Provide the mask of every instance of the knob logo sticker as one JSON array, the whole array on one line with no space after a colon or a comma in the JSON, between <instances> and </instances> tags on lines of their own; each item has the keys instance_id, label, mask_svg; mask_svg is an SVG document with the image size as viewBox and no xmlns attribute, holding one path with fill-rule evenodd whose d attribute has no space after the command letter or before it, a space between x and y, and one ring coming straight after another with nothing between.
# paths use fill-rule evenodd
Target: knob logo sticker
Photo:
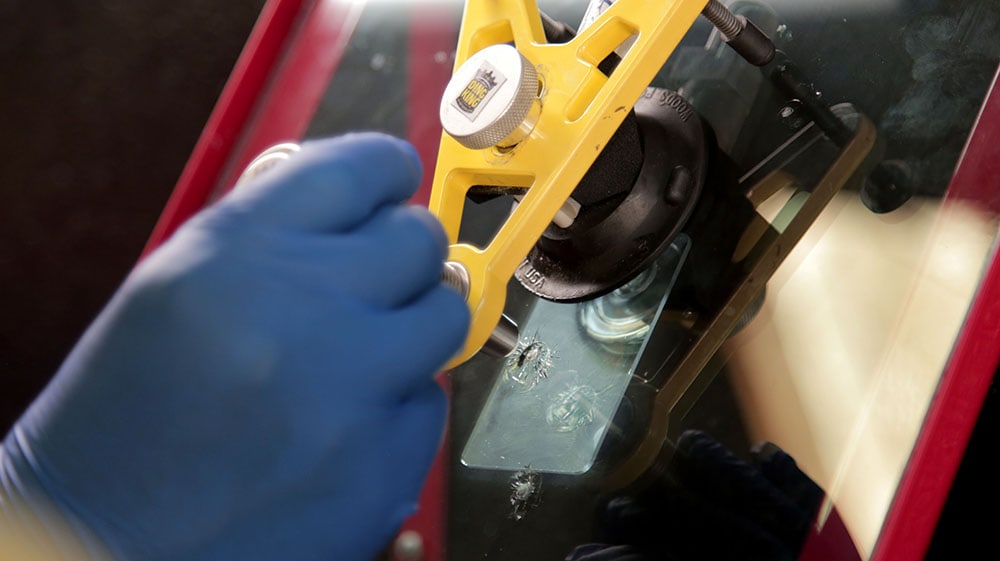
<instances>
[{"instance_id":1,"label":"knob logo sticker","mask_svg":"<svg viewBox=\"0 0 1000 561\"><path fill-rule=\"evenodd\" d=\"M476 71L474 76L463 89L459 96L452 101L452 105L471 121L476 119L488 102L499 89L502 84L506 82L506 78L492 65L484 61Z\"/></svg>"}]
</instances>

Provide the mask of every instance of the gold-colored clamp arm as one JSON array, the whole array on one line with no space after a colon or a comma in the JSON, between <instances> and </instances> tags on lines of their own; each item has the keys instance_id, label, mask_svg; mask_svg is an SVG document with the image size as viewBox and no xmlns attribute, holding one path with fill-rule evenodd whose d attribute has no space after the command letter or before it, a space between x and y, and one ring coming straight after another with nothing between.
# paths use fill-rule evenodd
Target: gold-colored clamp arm
<instances>
[{"instance_id":1,"label":"gold-colored clamp arm","mask_svg":"<svg viewBox=\"0 0 1000 561\"><path fill-rule=\"evenodd\" d=\"M468 302L473 321L464 349L449 362L448 369L465 361L483 347L503 313L507 284L650 82L705 7L708 0L617 0L600 18L565 44L547 44L535 0L469 0L464 11L455 65L456 70L474 54L489 46L510 43L536 68L541 85L541 110L530 133L513 148L470 149L444 132L442 136L429 207L442 222L451 243L449 260L461 263L469 273ZM528 191L489 244L484 249L457 241L466 195L474 185L486 185L516 194ZM627 40L635 40L609 77L597 66ZM544 277L538 275L535 282L545 283Z\"/></svg>"}]
</instances>

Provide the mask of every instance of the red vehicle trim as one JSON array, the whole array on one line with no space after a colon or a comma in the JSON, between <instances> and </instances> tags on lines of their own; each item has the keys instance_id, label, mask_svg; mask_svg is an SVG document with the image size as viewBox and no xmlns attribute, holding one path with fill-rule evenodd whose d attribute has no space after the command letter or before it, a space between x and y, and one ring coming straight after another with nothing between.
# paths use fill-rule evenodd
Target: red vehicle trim
<instances>
[{"instance_id":1,"label":"red vehicle trim","mask_svg":"<svg viewBox=\"0 0 1000 561\"><path fill-rule=\"evenodd\" d=\"M268 147L284 140L298 140L306 129L321 98L342 57L363 8L363 4L330 0L268 0L186 166L144 250L145 255L166 240L179 226L223 191L228 190L251 160Z\"/></svg>"},{"instance_id":2,"label":"red vehicle trim","mask_svg":"<svg viewBox=\"0 0 1000 561\"><path fill-rule=\"evenodd\" d=\"M972 303L911 456L872 557L873 561L919 561L924 558L989 388L1000 362L1000 259L995 246L991 262ZM1000 88L995 80L945 198L971 200L994 212L1000 212L1000 112Z\"/></svg>"},{"instance_id":3,"label":"red vehicle trim","mask_svg":"<svg viewBox=\"0 0 1000 561\"><path fill-rule=\"evenodd\" d=\"M364 8L363 2L345 2L338 0L319 0L304 8L301 26L275 70L267 88L262 91L257 107L246 124L245 132L240 139L216 189L220 195L231 188L247 165L263 151L277 143L289 141L297 142L302 139L328 86L338 67Z\"/></svg>"},{"instance_id":4,"label":"red vehicle trim","mask_svg":"<svg viewBox=\"0 0 1000 561\"><path fill-rule=\"evenodd\" d=\"M172 235L176 228L204 206L234 148L235 143L246 126L247 120L298 17L304 0L269 0L264 7L254 27L175 187L143 251L143 257Z\"/></svg>"},{"instance_id":5,"label":"red vehicle trim","mask_svg":"<svg viewBox=\"0 0 1000 561\"><path fill-rule=\"evenodd\" d=\"M438 115L440 102L453 70L453 58L459 23L449 7L432 4L412 12L409 44L407 137L417 150L425 166L421 187L411 202L425 206L429 200L442 131ZM421 493L418 512L403 525L401 531L413 530L421 536L423 543L423 560L428 561L442 561L446 559L447 527L448 468L450 441L446 436ZM446 374L441 380L448 391ZM394 559L406 561L394 552Z\"/></svg>"}]
</instances>

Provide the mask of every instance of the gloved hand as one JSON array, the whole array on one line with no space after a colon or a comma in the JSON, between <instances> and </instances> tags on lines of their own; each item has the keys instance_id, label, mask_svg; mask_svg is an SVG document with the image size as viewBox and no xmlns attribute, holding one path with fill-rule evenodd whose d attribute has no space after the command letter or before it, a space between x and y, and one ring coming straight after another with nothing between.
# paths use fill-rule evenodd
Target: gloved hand
<instances>
[{"instance_id":1,"label":"gloved hand","mask_svg":"<svg viewBox=\"0 0 1000 561\"><path fill-rule=\"evenodd\" d=\"M421 485L441 439L447 400L433 377L465 340L469 319L463 298L439 282L447 241L437 220L424 209L403 205L416 188L422 170L414 149L403 141L370 132L306 144L289 162L268 170L192 219L138 266L75 347L57 375L5 439L0 493L31 503L51 502L126 560L360 560L371 559L414 510Z\"/></svg>"}]
</instances>

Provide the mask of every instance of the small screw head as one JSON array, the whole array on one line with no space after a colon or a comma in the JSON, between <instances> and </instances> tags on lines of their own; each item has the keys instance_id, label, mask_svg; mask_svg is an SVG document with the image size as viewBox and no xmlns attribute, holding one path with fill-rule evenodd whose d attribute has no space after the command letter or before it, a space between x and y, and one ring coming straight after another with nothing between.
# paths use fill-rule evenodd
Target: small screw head
<instances>
[{"instance_id":1,"label":"small screw head","mask_svg":"<svg viewBox=\"0 0 1000 561\"><path fill-rule=\"evenodd\" d=\"M394 543L393 548L395 554L398 559L402 561L419 561L423 559L424 555L424 544L421 534L413 530L405 530L398 535Z\"/></svg>"},{"instance_id":2,"label":"small screw head","mask_svg":"<svg viewBox=\"0 0 1000 561\"><path fill-rule=\"evenodd\" d=\"M793 130L797 130L806 124L806 120L802 115L802 103L798 100L792 100L779 110L778 116L782 124L788 128Z\"/></svg>"}]
</instances>

